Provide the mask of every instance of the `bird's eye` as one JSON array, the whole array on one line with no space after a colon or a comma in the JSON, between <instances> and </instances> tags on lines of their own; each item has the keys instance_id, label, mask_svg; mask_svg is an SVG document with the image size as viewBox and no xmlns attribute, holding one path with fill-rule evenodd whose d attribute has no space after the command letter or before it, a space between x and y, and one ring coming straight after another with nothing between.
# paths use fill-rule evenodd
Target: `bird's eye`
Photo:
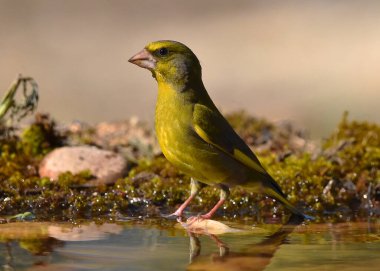
<instances>
[{"instance_id":1,"label":"bird's eye","mask_svg":"<svg viewBox=\"0 0 380 271\"><path fill-rule=\"evenodd\" d=\"M161 48L160 48L158 52L160 56L166 56L169 52L167 48L163 47Z\"/></svg>"}]
</instances>

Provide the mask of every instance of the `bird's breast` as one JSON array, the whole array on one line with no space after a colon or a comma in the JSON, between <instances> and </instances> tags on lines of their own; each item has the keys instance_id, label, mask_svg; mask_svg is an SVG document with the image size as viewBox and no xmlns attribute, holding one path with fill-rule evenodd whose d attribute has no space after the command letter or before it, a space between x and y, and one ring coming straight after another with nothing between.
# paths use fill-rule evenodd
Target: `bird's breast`
<instances>
[{"instance_id":1,"label":"bird's breast","mask_svg":"<svg viewBox=\"0 0 380 271\"><path fill-rule=\"evenodd\" d=\"M167 159L182 170L186 172L192 170L191 161L190 162L192 140L191 133L192 109L192 105L186 103L178 97L176 91L168 87L164 88L160 88L156 106L155 119L155 124L156 134L162 151Z\"/></svg>"}]
</instances>

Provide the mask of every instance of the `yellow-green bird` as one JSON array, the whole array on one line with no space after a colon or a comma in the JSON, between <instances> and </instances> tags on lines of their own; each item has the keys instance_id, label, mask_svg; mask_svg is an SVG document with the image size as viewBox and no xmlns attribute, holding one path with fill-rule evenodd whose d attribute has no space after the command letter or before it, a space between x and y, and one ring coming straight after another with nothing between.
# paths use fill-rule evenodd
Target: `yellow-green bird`
<instances>
[{"instance_id":1,"label":"yellow-green bird","mask_svg":"<svg viewBox=\"0 0 380 271\"><path fill-rule=\"evenodd\" d=\"M172 215L181 217L185 208L197 194L204 184L216 186L221 189L220 200L208 213L201 216L201 218L210 219L218 209L225 202L229 195L229 188L235 186L241 186L250 191L263 192L281 202L294 214L306 217L303 213L291 205L277 183L265 170L256 156L241 138L237 134L216 107L207 92L202 80L201 64L195 54L186 46L178 41L163 40L150 43L141 51L129 59L129 62L151 71L158 84L158 95L155 113L155 127L158 141L163 153L168 160L182 171L192 177L191 184L191 195Z\"/></svg>"}]
</instances>

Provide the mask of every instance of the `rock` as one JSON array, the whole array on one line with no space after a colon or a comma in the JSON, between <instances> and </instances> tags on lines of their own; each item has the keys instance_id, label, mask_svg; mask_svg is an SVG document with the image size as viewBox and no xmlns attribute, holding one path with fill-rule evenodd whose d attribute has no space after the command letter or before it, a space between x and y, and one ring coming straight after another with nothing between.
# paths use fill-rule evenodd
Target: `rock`
<instances>
[{"instance_id":1,"label":"rock","mask_svg":"<svg viewBox=\"0 0 380 271\"><path fill-rule=\"evenodd\" d=\"M88 169L95 178L95 180L91 183L95 185L102 184L110 184L115 182L119 178L123 177L127 164L124 158L120 155L114 152L109 151L90 146L78 146L76 147L66 147L58 148L49 153L42 161L39 168L39 173L41 177L48 177L53 181L57 180L60 174L68 171L74 174L77 174Z\"/></svg>"},{"instance_id":2,"label":"rock","mask_svg":"<svg viewBox=\"0 0 380 271\"><path fill-rule=\"evenodd\" d=\"M102 122L95 126L94 143L99 146L101 146L106 149L116 149L130 160L136 162L143 157L148 157L152 158L155 154L159 154L161 152L157 141L151 128L149 128L147 124L140 121L136 118L131 118L131 119L119 122Z\"/></svg>"},{"instance_id":3,"label":"rock","mask_svg":"<svg viewBox=\"0 0 380 271\"><path fill-rule=\"evenodd\" d=\"M156 155L162 153L159 147L153 131L149 125L140 121L136 118L132 118L127 120L114 122L102 122L93 127L86 124L85 123L75 122L67 126L63 129L67 135L69 145L73 146L85 143L98 146L104 149L116 151L131 161L136 162L141 158L151 158Z\"/></svg>"}]
</instances>

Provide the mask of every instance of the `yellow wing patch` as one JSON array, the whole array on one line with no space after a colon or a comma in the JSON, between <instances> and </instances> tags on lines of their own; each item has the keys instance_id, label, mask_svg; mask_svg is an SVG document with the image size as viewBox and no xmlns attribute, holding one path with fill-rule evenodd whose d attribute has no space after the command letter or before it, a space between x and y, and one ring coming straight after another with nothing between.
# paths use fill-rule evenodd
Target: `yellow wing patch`
<instances>
[{"instance_id":1,"label":"yellow wing patch","mask_svg":"<svg viewBox=\"0 0 380 271\"><path fill-rule=\"evenodd\" d=\"M266 172L263 168L250 158L244 154L244 153L237 149L234 149L234 151L233 156L238 160L247 166L252 168L264 174L266 174Z\"/></svg>"},{"instance_id":2,"label":"yellow wing patch","mask_svg":"<svg viewBox=\"0 0 380 271\"><path fill-rule=\"evenodd\" d=\"M230 155L234 158L239 161L243 164L255 170L264 174L266 174L266 171L258 164L242 152L239 150L235 148L233 149L233 153L231 153L211 141L204 130L200 127L198 125L194 125L194 129L199 136L208 143L212 145L217 147L217 148Z\"/></svg>"},{"instance_id":3,"label":"yellow wing patch","mask_svg":"<svg viewBox=\"0 0 380 271\"><path fill-rule=\"evenodd\" d=\"M194 125L194 129L199 136L208 143L212 144L212 143L207 135L201 127L197 125Z\"/></svg>"}]
</instances>

